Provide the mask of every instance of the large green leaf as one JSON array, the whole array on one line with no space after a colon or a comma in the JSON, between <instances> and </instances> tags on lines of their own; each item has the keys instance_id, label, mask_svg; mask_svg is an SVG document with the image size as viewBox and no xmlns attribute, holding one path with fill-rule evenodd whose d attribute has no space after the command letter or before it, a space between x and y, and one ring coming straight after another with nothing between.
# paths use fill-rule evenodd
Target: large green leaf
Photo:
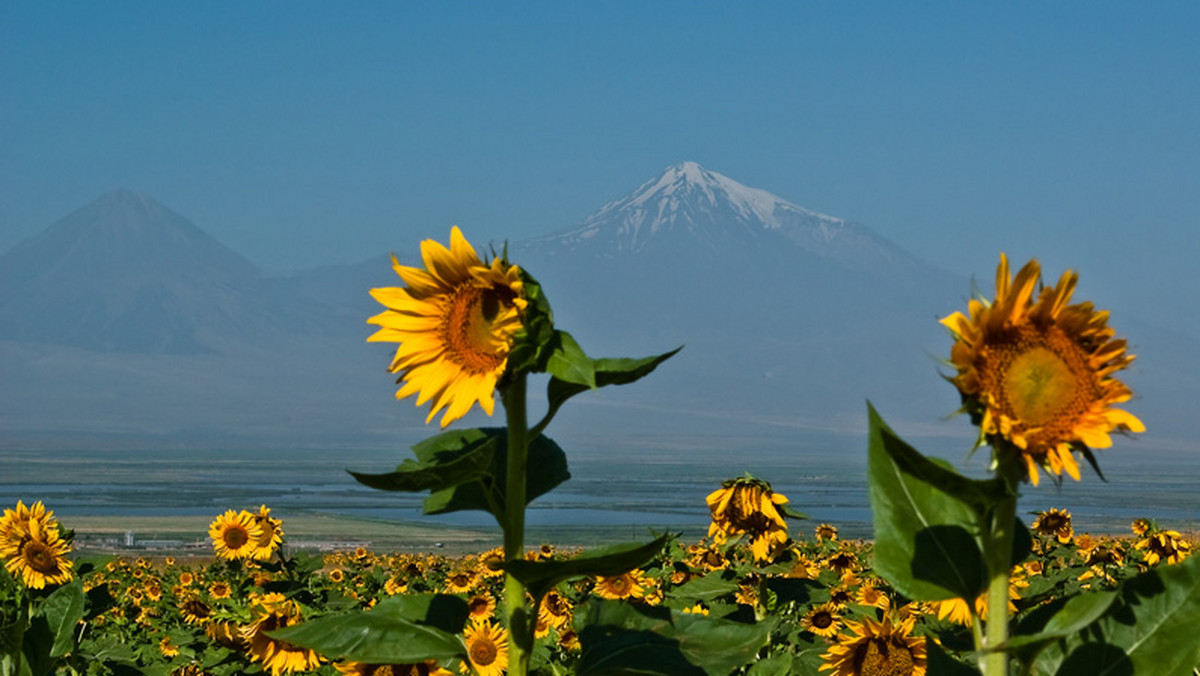
<instances>
[{"instance_id":1,"label":"large green leaf","mask_svg":"<svg viewBox=\"0 0 1200 676\"><path fill-rule=\"evenodd\" d=\"M869 490L874 520L875 544L874 548L875 570L903 594L915 600L941 600L956 597L973 599L985 589L986 567L977 539L980 517L972 506L933 483L931 479L955 484L956 493L965 490L961 481L948 481L942 472L930 473L928 463L915 460L921 455L897 436L868 403L870 427L868 458Z\"/></svg>"},{"instance_id":2,"label":"large green leaf","mask_svg":"<svg viewBox=\"0 0 1200 676\"><path fill-rule=\"evenodd\" d=\"M464 510L480 510L492 513L500 524L506 523L503 512L506 501L507 469L507 441L505 428L487 428L480 431L491 436L494 447L491 469L484 480L465 483L433 492L424 502L424 513L429 514L440 514ZM540 434L529 444L526 483L526 505L570 478L565 453L554 441Z\"/></svg>"},{"instance_id":3,"label":"large green leaf","mask_svg":"<svg viewBox=\"0 0 1200 676\"><path fill-rule=\"evenodd\" d=\"M692 579L672 590L671 597L692 605L696 603L711 603L725 596L732 596L739 588L739 579L730 571L718 570L709 573L702 577Z\"/></svg>"},{"instance_id":4,"label":"large green leaf","mask_svg":"<svg viewBox=\"0 0 1200 676\"><path fill-rule=\"evenodd\" d=\"M1022 620L1018 630L1018 634L1008 641L1008 646L1020 660L1027 662L1042 648L1052 642L1079 632L1102 616L1110 607L1119 594L1112 591L1097 591L1078 594L1057 600L1039 608Z\"/></svg>"},{"instance_id":5,"label":"large green leaf","mask_svg":"<svg viewBox=\"0 0 1200 676\"><path fill-rule=\"evenodd\" d=\"M554 351L550 355L546 368L553 377L562 381L587 388L597 387L595 366L594 361L588 357L572 336L564 331L555 331Z\"/></svg>"},{"instance_id":6,"label":"large green leaf","mask_svg":"<svg viewBox=\"0 0 1200 676\"><path fill-rule=\"evenodd\" d=\"M85 598L81 581L77 579L60 587L46 598L40 612L45 618L53 639L52 645L49 653L50 657L60 657L74 651L76 629L85 612Z\"/></svg>"},{"instance_id":7,"label":"large green leaf","mask_svg":"<svg viewBox=\"0 0 1200 676\"><path fill-rule=\"evenodd\" d=\"M609 358L591 359L595 387L629 384L636 381L654 371L658 365L675 355L683 348L679 347L666 353L638 359L622 358ZM543 420L538 423L536 429L544 429L557 411L568 399L592 388L587 385L557 377L551 377L547 387L548 410Z\"/></svg>"},{"instance_id":8,"label":"large green leaf","mask_svg":"<svg viewBox=\"0 0 1200 676\"><path fill-rule=\"evenodd\" d=\"M430 490L435 491L453 487L469 481L479 481L487 475L491 468L497 440L496 436L483 434L481 430L467 430L444 433L420 444L413 449L424 447L418 454L421 459L417 461L406 459L393 473L369 474L348 471L359 483L381 490L415 492Z\"/></svg>"},{"instance_id":9,"label":"large green leaf","mask_svg":"<svg viewBox=\"0 0 1200 676\"><path fill-rule=\"evenodd\" d=\"M503 568L524 584L533 598L540 598L560 582L569 578L596 575L608 576L619 575L645 564L661 552L670 535L664 534L650 543L623 543L589 550L569 559L544 561L513 560L502 564Z\"/></svg>"},{"instance_id":10,"label":"large green leaf","mask_svg":"<svg viewBox=\"0 0 1200 676\"><path fill-rule=\"evenodd\" d=\"M1200 662L1200 642L1196 638L1200 620L1200 556L1194 556L1178 564L1161 565L1123 583L1116 598L1100 618L1085 628L1046 648L1036 660L1032 673L1042 676L1116 676L1152 674L1158 676L1190 675Z\"/></svg>"},{"instance_id":11,"label":"large green leaf","mask_svg":"<svg viewBox=\"0 0 1200 676\"><path fill-rule=\"evenodd\" d=\"M577 614L576 628L579 633L582 651L577 667L577 676L596 676L616 674L656 674L666 676L724 676L754 660L757 653L767 642L778 621L773 617L751 625L663 608L596 599L589 602L583 612Z\"/></svg>"},{"instance_id":12,"label":"large green leaf","mask_svg":"<svg viewBox=\"0 0 1200 676\"><path fill-rule=\"evenodd\" d=\"M465 602L457 597L442 595L415 595L411 597L395 597L385 600L369 611L325 616L267 633L272 637L314 650L328 657L372 663L411 663L429 659L466 658L466 647L459 636L468 614Z\"/></svg>"}]
</instances>

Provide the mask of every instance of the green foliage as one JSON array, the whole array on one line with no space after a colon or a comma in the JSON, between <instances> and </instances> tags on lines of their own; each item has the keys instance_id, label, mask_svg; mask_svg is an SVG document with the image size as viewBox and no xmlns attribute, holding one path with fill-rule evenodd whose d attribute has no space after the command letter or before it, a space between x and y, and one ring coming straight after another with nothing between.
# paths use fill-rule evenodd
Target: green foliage
<instances>
[{"instance_id":1,"label":"green foliage","mask_svg":"<svg viewBox=\"0 0 1200 676\"><path fill-rule=\"evenodd\" d=\"M533 598L538 599L560 582L571 578L598 575L609 576L622 574L645 564L661 552L671 535L665 534L648 543L625 543L588 550L569 559L541 561L514 560L502 564L503 568L514 577L523 583Z\"/></svg>"},{"instance_id":2,"label":"green foliage","mask_svg":"<svg viewBox=\"0 0 1200 676\"><path fill-rule=\"evenodd\" d=\"M382 474L367 474L350 472L358 481L374 488L399 491L431 491L423 506L425 514L439 514L465 510L479 510L491 513L501 525L506 523L504 515L507 480L507 437L505 427L446 431L411 447L418 460L407 460L393 472ZM559 446L547 437L539 435L529 445L526 504L570 478L565 454Z\"/></svg>"},{"instance_id":3,"label":"green foliage","mask_svg":"<svg viewBox=\"0 0 1200 676\"><path fill-rule=\"evenodd\" d=\"M664 676L683 676L692 675L723 676L754 660L756 654L766 643L779 620L770 618L751 624L680 612L666 608L642 606L616 601L591 600L576 623L583 649L577 668L578 676L600 676L608 674L660 674Z\"/></svg>"},{"instance_id":4,"label":"green foliage","mask_svg":"<svg viewBox=\"0 0 1200 676\"><path fill-rule=\"evenodd\" d=\"M1073 622L1069 618L1060 622L1057 613L1047 624L1047 629L1056 624L1063 625L1065 636L1049 646L1037 657L1032 673L1041 676L1112 676L1152 674L1166 676L1191 674L1200 661L1200 641L1196 640L1197 628L1200 624L1200 556L1193 556L1179 564L1160 566L1126 581L1106 605L1101 597L1091 602L1092 610L1102 608L1106 611L1091 623ZM1060 613L1066 612L1072 604L1068 602Z\"/></svg>"},{"instance_id":5,"label":"green foliage","mask_svg":"<svg viewBox=\"0 0 1200 676\"><path fill-rule=\"evenodd\" d=\"M592 359L587 357L580 352L571 358L590 362L590 368L579 366L575 370L582 373L590 372L593 382L581 382L581 378L574 378L573 371L564 369L561 373L553 372L547 387L548 410L544 418L534 427L535 431L543 430L563 404L572 397L593 388L633 383L652 372L662 363L680 351L681 347L662 354L638 359L620 358L608 358Z\"/></svg>"},{"instance_id":6,"label":"green foliage","mask_svg":"<svg viewBox=\"0 0 1200 676\"><path fill-rule=\"evenodd\" d=\"M468 613L465 601L459 598L445 595L415 595L386 599L369 611L329 615L268 633L273 637L314 650L326 656L372 663L417 662L427 659L466 658L466 649L460 637Z\"/></svg>"}]
</instances>

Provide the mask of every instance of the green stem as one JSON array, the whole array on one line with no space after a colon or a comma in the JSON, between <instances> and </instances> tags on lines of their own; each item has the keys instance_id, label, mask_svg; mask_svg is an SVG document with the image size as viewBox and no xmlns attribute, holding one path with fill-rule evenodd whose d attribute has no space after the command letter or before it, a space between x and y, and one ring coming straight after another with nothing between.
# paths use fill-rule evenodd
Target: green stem
<instances>
[{"instance_id":1,"label":"green stem","mask_svg":"<svg viewBox=\"0 0 1200 676\"><path fill-rule=\"evenodd\" d=\"M1009 663L1007 645L1009 626L1008 601L1019 482L1022 470L1020 455L1011 449L998 448L996 454L998 462L997 475L1005 480L1009 487L1008 496L994 508L985 543L985 552L988 579L987 596L987 612L984 641L984 652L981 659L981 665L984 676L1007 676Z\"/></svg>"},{"instance_id":2,"label":"green stem","mask_svg":"<svg viewBox=\"0 0 1200 676\"><path fill-rule=\"evenodd\" d=\"M505 559L509 562L523 558L524 546L527 465L528 461L528 435L526 409L526 376L520 373L501 391L507 419L507 477L504 540ZM506 575L504 594L510 641L508 675L513 676L526 676L533 645L533 624L527 604L525 586L511 575Z\"/></svg>"}]
</instances>

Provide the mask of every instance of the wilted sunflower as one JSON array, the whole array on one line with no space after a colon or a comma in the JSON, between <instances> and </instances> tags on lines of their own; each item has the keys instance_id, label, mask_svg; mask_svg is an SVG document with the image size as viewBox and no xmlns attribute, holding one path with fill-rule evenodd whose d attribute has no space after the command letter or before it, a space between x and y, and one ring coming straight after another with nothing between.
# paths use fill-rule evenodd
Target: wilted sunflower
<instances>
[{"instance_id":1,"label":"wilted sunflower","mask_svg":"<svg viewBox=\"0 0 1200 676\"><path fill-rule=\"evenodd\" d=\"M393 256L393 267L407 286L371 289L371 296L389 309L367 320L381 328L367 340L400 343L388 371L399 373L404 385L395 393L398 399L417 393L417 406L433 400L427 423L442 409L447 409L441 421L442 428L465 415L476 401L489 416L494 412L494 389L506 366L514 335L522 326L520 314L526 306L520 269L499 258L484 264L456 226L451 231L449 250L434 240L423 240L421 248L425 269L403 266Z\"/></svg>"},{"instance_id":2,"label":"wilted sunflower","mask_svg":"<svg viewBox=\"0 0 1200 676\"><path fill-rule=\"evenodd\" d=\"M777 507L787 503L788 499L781 494L773 492L769 483L752 477L746 477L728 480L722 483L722 488L710 494L706 499L712 519L708 532L709 537L734 537L744 535L751 537L751 549L755 560L768 560L774 547L782 545L787 541L787 525Z\"/></svg>"},{"instance_id":3,"label":"wilted sunflower","mask_svg":"<svg viewBox=\"0 0 1200 676\"><path fill-rule=\"evenodd\" d=\"M267 632L286 627L301 620L299 605L276 592L271 592L257 599L253 610L255 619L240 632L246 642L250 660L261 663L264 669L269 669L274 676L285 673L315 669L321 664L317 652L281 640L268 637Z\"/></svg>"},{"instance_id":4,"label":"wilted sunflower","mask_svg":"<svg viewBox=\"0 0 1200 676\"><path fill-rule=\"evenodd\" d=\"M357 662L351 662L335 663L334 665L341 674L356 676L452 676L452 672L441 667L433 660L427 660L420 663L390 664L376 664Z\"/></svg>"},{"instance_id":5,"label":"wilted sunflower","mask_svg":"<svg viewBox=\"0 0 1200 676\"><path fill-rule=\"evenodd\" d=\"M927 666L925 637L910 636L916 619L911 616L896 623L886 615L881 622L867 617L861 622L846 621L846 626L854 633L839 636L838 641L822 657L825 661L818 670L833 670L835 676L857 676L867 674L885 674L889 676L924 676Z\"/></svg>"},{"instance_id":6,"label":"wilted sunflower","mask_svg":"<svg viewBox=\"0 0 1200 676\"><path fill-rule=\"evenodd\" d=\"M470 662L478 676L500 676L508 667L508 634L503 628L488 621L482 622L470 622L464 630L464 638Z\"/></svg>"},{"instance_id":7,"label":"wilted sunflower","mask_svg":"<svg viewBox=\"0 0 1200 676\"><path fill-rule=\"evenodd\" d=\"M955 336L950 362L958 373L950 379L960 391L965 409L979 426L981 441L1010 443L1023 457L1031 484L1038 485L1040 465L1051 476L1058 478L1064 470L1077 481L1081 475L1071 451L1111 447L1111 432L1144 432L1144 424L1130 413L1111 406L1130 400L1132 391L1112 375L1132 363L1124 340L1115 340L1113 330L1107 326L1108 312L1096 311L1091 303L1068 304L1077 282L1077 274L1068 270L1054 287L1040 288L1040 265L1032 259L1011 280L1007 258L1002 254L997 272L995 301L970 300L968 317L958 312L940 320Z\"/></svg>"},{"instance_id":8,"label":"wilted sunflower","mask_svg":"<svg viewBox=\"0 0 1200 676\"><path fill-rule=\"evenodd\" d=\"M25 586L34 589L43 589L49 584L54 585L63 584L74 578L73 563L65 557L72 549L60 536L55 522L47 524L39 518L30 518L13 529L24 528L21 539L6 543L0 553L4 560L4 566L13 577L22 581Z\"/></svg>"},{"instance_id":9,"label":"wilted sunflower","mask_svg":"<svg viewBox=\"0 0 1200 676\"><path fill-rule=\"evenodd\" d=\"M232 510L227 510L224 514L217 517L210 526L209 533L212 540L215 553L220 557L232 560L253 557L257 549L257 543L262 534L262 530L250 513L244 510L236 513Z\"/></svg>"},{"instance_id":10,"label":"wilted sunflower","mask_svg":"<svg viewBox=\"0 0 1200 676\"><path fill-rule=\"evenodd\" d=\"M1068 511L1051 508L1047 511L1039 512L1037 517L1033 523L1032 528L1037 533L1048 536L1056 537L1060 543L1064 544L1070 542L1074 535L1071 516Z\"/></svg>"},{"instance_id":11,"label":"wilted sunflower","mask_svg":"<svg viewBox=\"0 0 1200 676\"><path fill-rule=\"evenodd\" d=\"M1164 530L1152 534L1135 544L1135 548L1145 552L1145 560L1148 565L1155 566L1161 561L1171 564L1179 563L1187 557L1191 547L1190 543L1183 539L1179 532L1171 530Z\"/></svg>"}]
</instances>

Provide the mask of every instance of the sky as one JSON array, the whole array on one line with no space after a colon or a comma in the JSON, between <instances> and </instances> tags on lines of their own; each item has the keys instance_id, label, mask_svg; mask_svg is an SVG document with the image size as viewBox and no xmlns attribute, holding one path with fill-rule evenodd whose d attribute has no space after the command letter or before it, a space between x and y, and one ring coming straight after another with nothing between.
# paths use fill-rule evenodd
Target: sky
<instances>
[{"instance_id":1,"label":"sky","mask_svg":"<svg viewBox=\"0 0 1200 676\"><path fill-rule=\"evenodd\" d=\"M1052 279L1067 266L1081 271L1081 290L1168 311L1200 289L1200 3L1034 2L532 2L187 3L131 1L115 3L6 1L0 4L0 252L107 192L122 187L151 195L272 274L360 261L433 237L445 240L450 226L458 223L473 241L518 239L563 231L673 164L687 159L805 207L859 222L943 268L990 282L999 252L1041 259Z\"/></svg>"}]
</instances>

